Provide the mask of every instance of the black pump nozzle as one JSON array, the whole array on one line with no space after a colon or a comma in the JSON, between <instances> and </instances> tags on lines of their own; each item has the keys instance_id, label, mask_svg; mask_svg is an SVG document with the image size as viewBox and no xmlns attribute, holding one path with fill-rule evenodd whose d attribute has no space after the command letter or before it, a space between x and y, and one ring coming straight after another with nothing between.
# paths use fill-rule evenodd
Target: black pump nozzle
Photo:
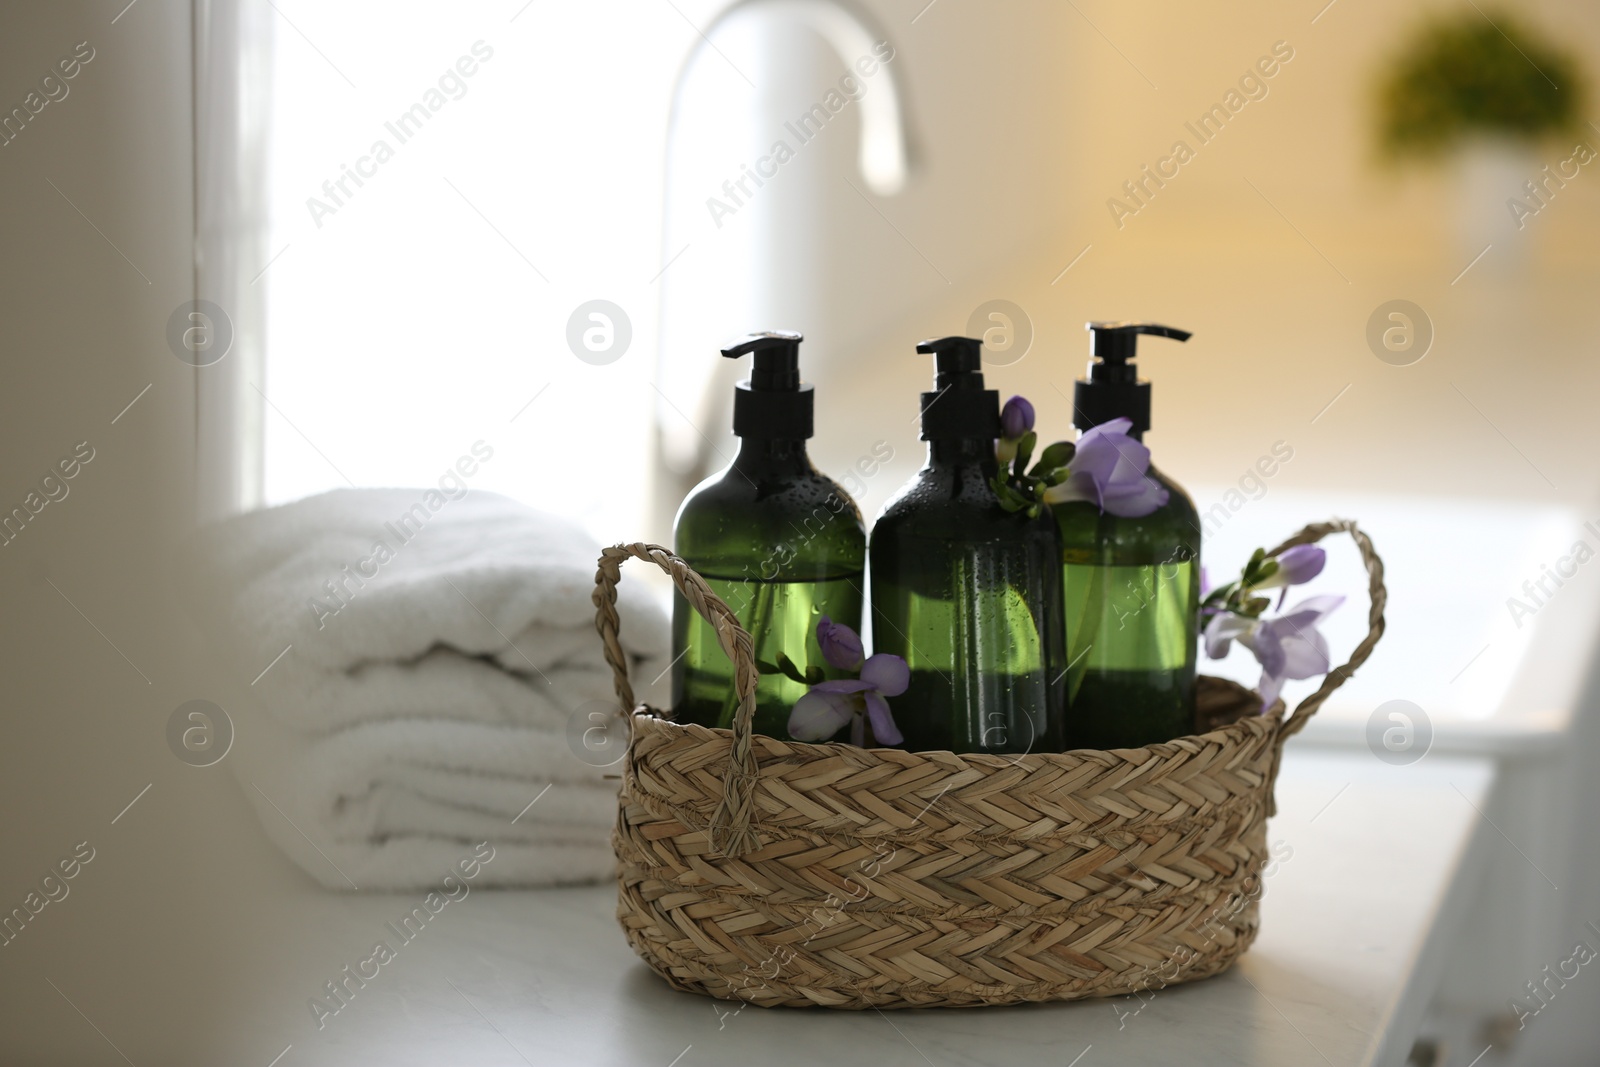
<instances>
[{"instance_id":1,"label":"black pump nozzle","mask_svg":"<svg viewBox=\"0 0 1600 1067\"><path fill-rule=\"evenodd\" d=\"M1000 431L998 391L984 389L981 355L981 340L959 335L921 341L916 347L918 354L935 355L935 391L921 393L922 440L967 438L996 439Z\"/></svg>"},{"instance_id":2,"label":"black pump nozzle","mask_svg":"<svg viewBox=\"0 0 1600 1067\"><path fill-rule=\"evenodd\" d=\"M792 331L772 331L747 334L720 351L723 357L734 359L750 353L754 356L751 377L736 386L732 431L738 436L777 439L809 439L813 434L813 393L811 384L802 382L799 369L799 346L803 339L800 333Z\"/></svg>"},{"instance_id":3,"label":"black pump nozzle","mask_svg":"<svg viewBox=\"0 0 1600 1067\"><path fill-rule=\"evenodd\" d=\"M747 334L722 351L722 356L733 359L752 352L754 356L750 386L755 391L797 391L801 383L798 364L799 346L804 339L800 333L792 331L771 331Z\"/></svg>"},{"instance_id":4,"label":"black pump nozzle","mask_svg":"<svg viewBox=\"0 0 1600 1067\"><path fill-rule=\"evenodd\" d=\"M950 336L942 338L924 340L915 347L918 354L935 354L936 390L950 387L982 389L981 360L981 340L962 336Z\"/></svg>"},{"instance_id":5,"label":"black pump nozzle","mask_svg":"<svg viewBox=\"0 0 1600 1067\"><path fill-rule=\"evenodd\" d=\"M1185 341L1192 336L1190 332L1159 324L1135 322L1090 322L1085 325L1091 336L1091 357L1087 380L1080 379L1075 386L1073 423L1081 432L1123 416L1131 420L1130 435L1138 439L1150 428L1151 384L1138 378L1134 364L1138 335L1145 334Z\"/></svg>"}]
</instances>

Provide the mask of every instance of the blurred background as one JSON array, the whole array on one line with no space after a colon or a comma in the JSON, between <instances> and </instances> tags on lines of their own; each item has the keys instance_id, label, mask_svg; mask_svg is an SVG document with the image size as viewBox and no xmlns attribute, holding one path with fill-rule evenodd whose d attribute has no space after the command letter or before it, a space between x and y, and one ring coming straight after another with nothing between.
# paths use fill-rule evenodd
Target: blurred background
<instances>
[{"instance_id":1,"label":"blurred background","mask_svg":"<svg viewBox=\"0 0 1600 1067\"><path fill-rule=\"evenodd\" d=\"M343 487L430 485L478 440L494 449L472 484L576 520L596 541L669 541L676 502L733 456L729 395L742 370L717 356L720 343L749 330L796 328L818 400L813 459L837 477L886 445L892 456L856 496L869 519L921 462L916 399L932 374L915 341L956 332L986 337L989 386L1033 398L1045 440L1071 436L1068 396L1088 357L1085 320L1146 318L1195 331L1188 345L1145 345L1140 370L1156 384L1150 447L1208 517L1206 558L1215 575L1315 518L1360 517L1390 562L1392 632L1379 657L1321 718L1309 743L1362 749L1374 707L1401 697L1422 709L1435 748L1503 759L1501 834L1541 863L1565 864L1559 895L1510 871L1480 891L1488 924L1448 969L1438 1012L1475 1032L1504 1023L1508 1000L1599 911L1592 675L1600 578L1584 567L1523 619L1507 605L1600 523L1600 370L1592 327L1600 276L1600 6L1575 0L1368 5L1348 0L1209 4L920 0L426 4L112 0L10 5L0 16L0 184L7 350L0 402L0 508L19 507L64 456L93 452L64 495L8 531L0 561L7 738L0 746L0 899L9 907L70 843L89 837L99 852L73 911L0 951L1 1028L13 1062L97 1062L109 1051L37 975L66 975L124 1047L162 1048L173 1012L195 1019L185 1049L226 1048L246 989L256 1019L303 1016L303 987L329 966L269 946L314 942L293 908L304 881L264 844L233 781L174 761L162 730L175 706L196 696L248 707L253 682L217 665L181 599L184 539L198 523ZM1569 993L1502 1062L1590 1063L1600 1056L1600 982ZM182 342L197 299L226 357L199 356ZM1327 632L1346 648L1364 629L1354 608ZM234 971L242 953L260 961L225 991L203 977ZM1327 586L1357 585L1354 561L1329 567ZM1251 472L1280 445L1293 454L1267 478Z\"/></svg>"}]
</instances>

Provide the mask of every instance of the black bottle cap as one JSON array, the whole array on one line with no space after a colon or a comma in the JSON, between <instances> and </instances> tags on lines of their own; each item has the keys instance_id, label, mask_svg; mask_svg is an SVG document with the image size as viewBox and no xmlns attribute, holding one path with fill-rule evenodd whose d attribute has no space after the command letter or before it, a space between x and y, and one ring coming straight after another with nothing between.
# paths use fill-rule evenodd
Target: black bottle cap
<instances>
[{"instance_id":1,"label":"black bottle cap","mask_svg":"<svg viewBox=\"0 0 1600 1067\"><path fill-rule=\"evenodd\" d=\"M958 336L921 341L915 350L920 354L935 355L935 391L921 393L922 440L937 440L967 438L994 439L1000 436L999 391L985 389L981 368L981 340Z\"/></svg>"},{"instance_id":2,"label":"black bottle cap","mask_svg":"<svg viewBox=\"0 0 1600 1067\"><path fill-rule=\"evenodd\" d=\"M1087 380L1081 379L1075 383L1073 422L1080 432L1121 417L1131 419L1130 433L1137 438L1150 428L1151 386L1148 381L1139 381L1135 364L1137 339L1141 333L1186 341L1192 333L1163 325L1135 322L1090 322L1085 325L1091 336L1091 356Z\"/></svg>"},{"instance_id":3,"label":"black bottle cap","mask_svg":"<svg viewBox=\"0 0 1600 1067\"><path fill-rule=\"evenodd\" d=\"M732 430L740 437L776 439L809 439L813 434L814 393L811 385L801 381L799 369L799 346L803 339L801 333L790 331L772 331L744 335L720 353L727 358L738 358L748 353L754 356L751 377L736 386Z\"/></svg>"}]
</instances>

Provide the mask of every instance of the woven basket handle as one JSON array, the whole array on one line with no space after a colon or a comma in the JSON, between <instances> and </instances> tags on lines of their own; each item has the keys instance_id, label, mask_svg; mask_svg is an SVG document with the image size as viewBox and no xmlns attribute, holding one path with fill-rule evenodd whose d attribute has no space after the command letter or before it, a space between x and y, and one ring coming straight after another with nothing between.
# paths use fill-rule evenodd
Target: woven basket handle
<instances>
[{"instance_id":1,"label":"woven basket handle","mask_svg":"<svg viewBox=\"0 0 1600 1067\"><path fill-rule=\"evenodd\" d=\"M616 590L623 560L631 557L653 562L671 577L678 590L702 617L712 624L722 648L736 668L734 683L739 702L732 723L733 742L721 800L708 829L712 847L727 855L739 855L756 847L751 825L753 795L758 772L751 742L758 673L755 666L752 640L730 608L685 561L660 545L633 542L604 548L599 559L592 601L596 608L596 627L602 641L605 657L611 668L621 716L626 720L636 706L625 654L618 637L619 621L616 609Z\"/></svg>"},{"instance_id":2,"label":"woven basket handle","mask_svg":"<svg viewBox=\"0 0 1600 1067\"><path fill-rule=\"evenodd\" d=\"M1331 533L1348 532L1360 552L1369 578L1368 588L1370 603L1368 616L1369 630L1364 639L1356 646L1347 662L1329 672L1318 689L1300 702L1280 732L1280 738L1286 738L1298 732L1330 696L1366 661L1385 630L1384 612L1387 598L1383 562L1374 549L1370 539L1353 520L1336 519L1326 522L1310 524L1267 553L1268 558L1277 556L1291 547L1314 543Z\"/></svg>"}]
</instances>

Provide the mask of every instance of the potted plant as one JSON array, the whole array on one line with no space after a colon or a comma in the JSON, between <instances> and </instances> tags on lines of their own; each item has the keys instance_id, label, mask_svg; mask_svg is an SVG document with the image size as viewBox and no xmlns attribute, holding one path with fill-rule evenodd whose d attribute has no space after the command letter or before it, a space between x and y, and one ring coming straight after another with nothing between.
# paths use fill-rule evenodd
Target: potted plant
<instances>
[{"instance_id":1,"label":"potted plant","mask_svg":"<svg viewBox=\"0 0 1600 1067\"><path fill-rule=\"evenodd\" d=\"M1584 86L1577 61L1503 12L1483 12L1475 7L1424 21L1387 66L1378 88L1378 147L1390 162L1443 161L1451 164L1457 179L1456 236L1466 257L1476 257L1490 244L1506 245L1497 261L1514 262L1523 242L1512 240L1528 220L1507 201L1528 197L1524 182L1541 180L1543 173L1539 150L1559 138L1580 136ZM1571 156L1572 143L1565 143L1560 158Z\"/></svg>"}]
</instances>

